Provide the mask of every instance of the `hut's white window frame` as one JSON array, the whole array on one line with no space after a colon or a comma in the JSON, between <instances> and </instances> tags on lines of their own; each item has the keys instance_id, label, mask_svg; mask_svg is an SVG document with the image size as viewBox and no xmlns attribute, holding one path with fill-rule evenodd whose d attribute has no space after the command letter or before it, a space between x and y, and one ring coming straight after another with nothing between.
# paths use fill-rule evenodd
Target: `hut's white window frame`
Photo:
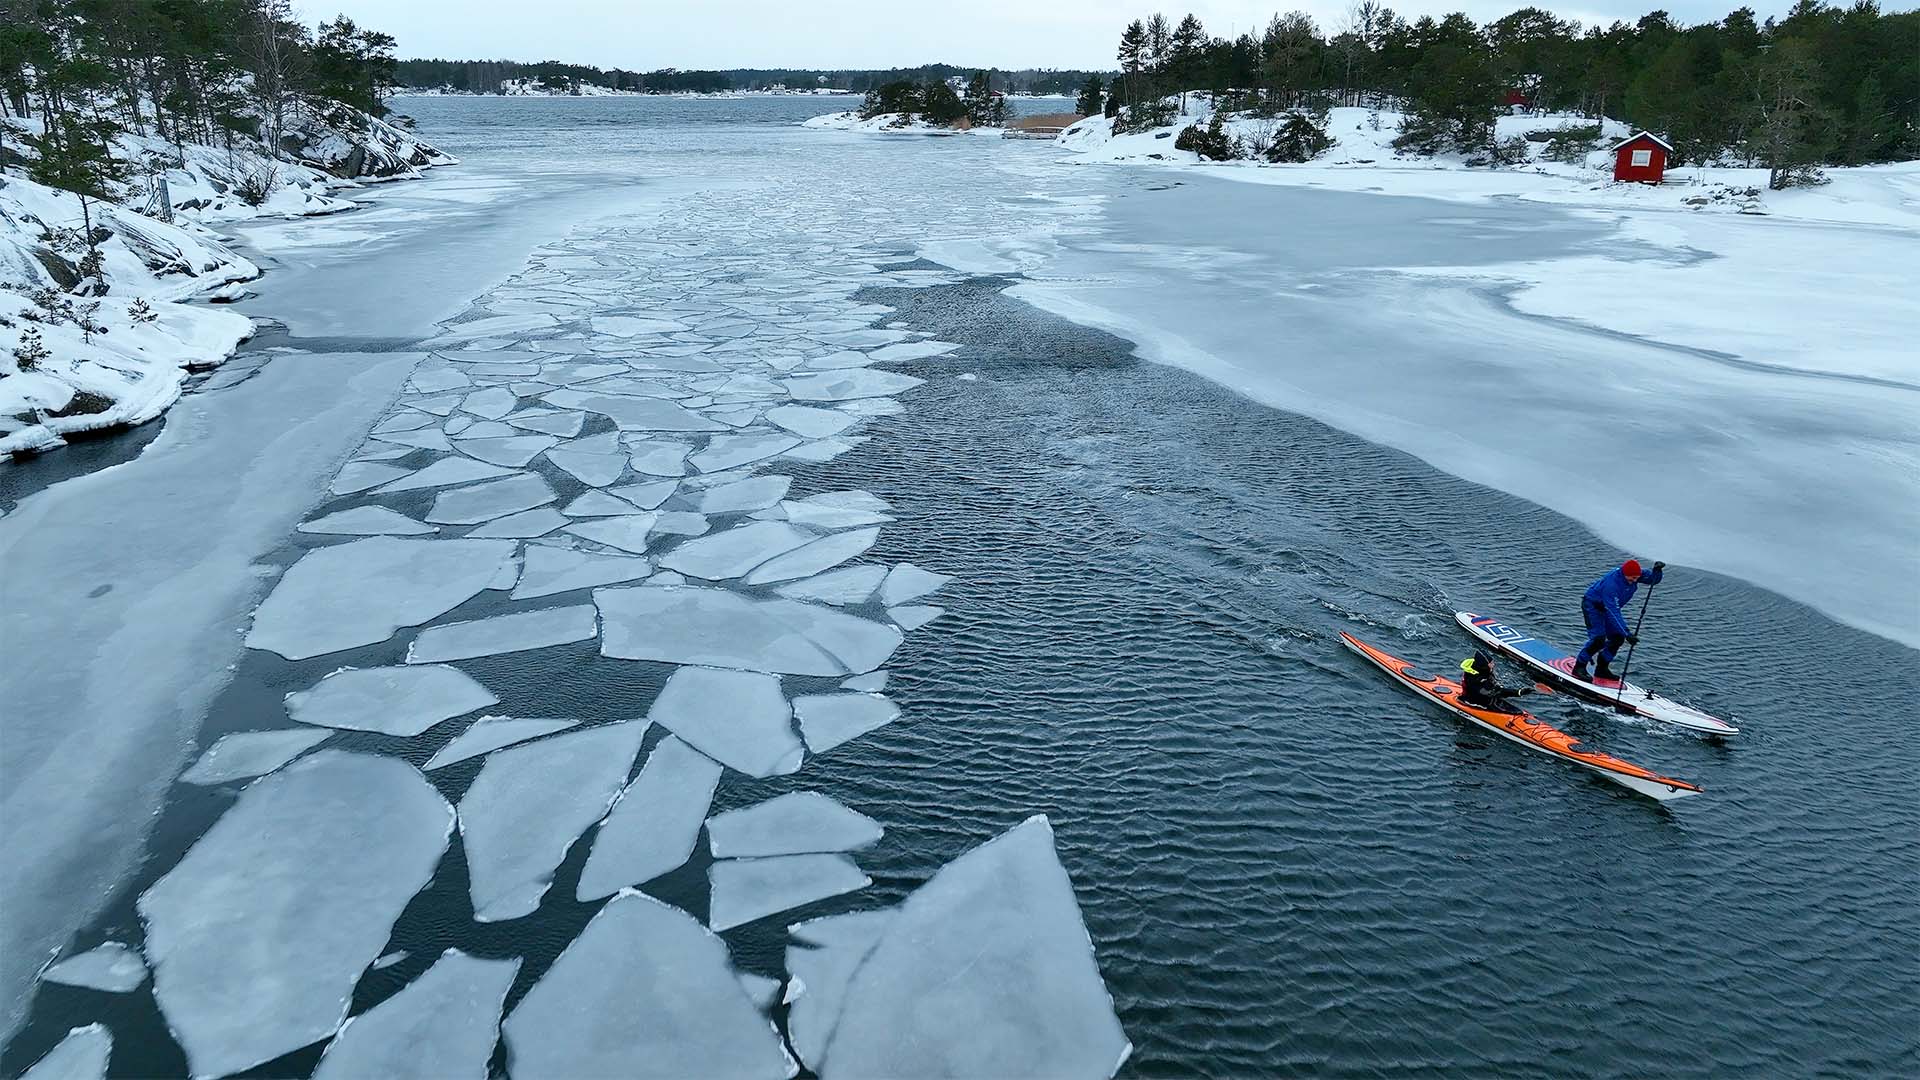
<instances>
[{"instance_id":1,"label":"hut's white window frame","mask_svg":"<svg viewBox=\"0 0 1920 1080\"><path fill-rule=\"evenodd\" d=\"M1636 167L1646 167L1651 165L1651 149L1636 149L1631 151L1631 166Z\"/></svg>"}]
</instances>

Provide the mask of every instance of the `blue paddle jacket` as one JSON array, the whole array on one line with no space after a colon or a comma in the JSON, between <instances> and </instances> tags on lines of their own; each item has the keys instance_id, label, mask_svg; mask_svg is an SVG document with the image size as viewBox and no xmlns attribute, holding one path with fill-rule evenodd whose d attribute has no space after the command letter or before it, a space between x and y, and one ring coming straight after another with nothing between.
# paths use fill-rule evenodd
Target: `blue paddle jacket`
<instances>
[{"instance_id":1,"label":"blue paddle jacket","mask_svg":"<svg viewBox=\"0 0 1920 1080\"><path fill-rule=\"evenodd\" d=\"M1637 583L1628 581L1620 568L1616 568L1590 585L1584 595L1584 602L1598 607L1603 614L1607 633L1623 637L1631 632L1623 613L1623 607L1629 603L1637 591ZM1644 568L1638 583L1651 586L1659 584L1663 576L1662 570Z\"/></svg>"}]
</instances>

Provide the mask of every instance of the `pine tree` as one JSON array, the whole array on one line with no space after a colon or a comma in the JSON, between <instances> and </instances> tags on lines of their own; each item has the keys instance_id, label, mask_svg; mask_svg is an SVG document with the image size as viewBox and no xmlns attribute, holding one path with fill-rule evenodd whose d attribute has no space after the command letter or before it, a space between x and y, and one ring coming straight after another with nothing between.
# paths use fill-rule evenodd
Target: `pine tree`
<instances>
[{"instance_id":1,"label":"pine tree","mask_svg":"<svg viewBox=\"0 0 1920 1080\"><path fill-rule=\"evenodd\" d=\"M1142 20L1135 19L1123 30L1117 55L1125 83L1125 105L1132 106L1139 104L1143 91L1143 80L1147 65L1148 35Z\"/></svg>"},{"instance_id":2,"label":"pine tree","mask_svg":"<svg viewBox=\"0 0 1920 1080\"><path fill-rule=\"evenodd\" d=\"M1101 78L1096 74L1088 77L1087 81L1082 87L1076 100L1075 107L1076 113L1082 116L1093 116L1101 114L1104 88Z\"/></svg>"}]
</instances>

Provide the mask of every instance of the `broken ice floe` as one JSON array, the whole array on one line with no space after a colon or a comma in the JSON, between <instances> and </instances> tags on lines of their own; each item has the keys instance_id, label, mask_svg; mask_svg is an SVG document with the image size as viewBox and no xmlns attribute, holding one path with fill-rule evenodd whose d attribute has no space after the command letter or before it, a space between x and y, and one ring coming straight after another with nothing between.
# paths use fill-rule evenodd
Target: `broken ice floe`
<instances>
[{"instance_id":1,"label":"broken ice floe","mask_svg":"<svg viewBox=\"0 0 1920 1080\"><path fill-rule=\"evenodd\" d=\"M41 980L114 993L127 993L136 989L147 979L148 971L139 951L119 942L107 942L89 951L72 956L51 966L40 975Z\"/></svg>"},{"instance_id":2,"label":"broken ice floe","mask_svg":"<svg viewBox=\"0 0 1920 1080\"><path fill-rule=\"evenodd\" d=\"M404 467L383 464L372 461L351 461L342 467L329 488L333 495L345 495L357 493L395 480L414 471ZM410 453L412 449L406 448L401 453Z\"/></svg>"},{"instance_id":3,"label":"broken ice floe","mask_svg":"<svg viewBox=\"0 0 1920 1080\"><path fill-rule=\"evenodd\" d=\"M707 821L710 851L715 858L728 858L850 851L879 841L884 831L874 819L850 809L828 796L815 791L792 792L751 806L716 815Z\"/></svg>"},{"instance_id":4,"label":"broken ice floe","mask_svg":"<svg viewBox=\"0 0 1920 1080\"><path fill-rule=\"evenodd\" d=\"M565 531L598 544L637 554L647 552L649 535L657 519L654 513L646 512L586 521L566 526Z\"/></svg>"},{"instance_id":5,"label":"broken ice floe","mask_svg":"<svg viewBox=\"0 0 1920 1080\"><path fill-rule=\"evenodd\" d=\"M509 475L513 470L467 458L449 457L436 461L422 469L386 483L375 490L377 495L419 489L457 485Z\"/></svg>"},{"instance_id":6,"label":"broken ice floe","mask_svg":"<svg viewBox=\"0 0 1920 1080\"><path fill-rule=\"evenodd\" d=\"M678 477L685 474L685 459L691 448L688 444L667 441L643 440L628 443L629 463L636 472L663 477Z\"/></svg>"},{"instance_id":7,"label":"broken ice floe","mask_svg":"<svg viewBox=\"0 0 1920 1080\"><path fill-rule=\"evenodd\" d=\"M631 503L600 491L587 491L562 508L561 512L570 517L604 517L630 515L636 513L636 507Z\"/></svg>"},{"instance_id":8,"label":"broken ice floe","mask_svg":"<svg viewBox=\"0 0 1920 1080\"><path fill-rule=\"evenodd\" d=\"M845 679L839 684L842 689L865 692L878 692L885 690L888 680L888 672L879 671Z\"/></svg>"},{"instance_id":9,"label":"broken ice floe","mask_svg":"<svg viewBox=\"0 0 1920 1080\"><path fill-rule=\"evenodd\" d=\"M795 772L801 764L804 748L792 728L792 713L775 675L683 665L670 676L650 709L649 718L709 757L740 772L761 778Z\"/></svg>"},{"instance_id":10,"label":"broken ice floe","mask_svg":"<svg viewBox=\"0 0 1920 1080\"><path fill-rule=\"evenodd\" d=\"M457 737L432 756L424 767L426 771L432 771L511 745L579 725L579 721L563 719L529 719L488 716L482 716Z\"/></svg>"},{"instance_id":11,"label":"broken ice floe","mask_svg":"<svg viewBox=\"0 0 1920 1080\"><path fill-rule=\"evenodd\" d=\"M363 506L340 511L298 525L298 531L313 534L378 535L417 535L437 532L435 527L381 506Z\"/></svg>"},{"instance_id":12,"label":"broken ice floe","mask_svg":"<svg viewBox=\"0 0 1920 1080\"><path fill-rule=\"evenodd\" d=\"M656 398L593 393L564 389L545 394L542 400L559 408L583 410L607 416L623 431L678 432L695 432L723 430L725 426L669 401Z\"/></svg>"},{"instance_id":13,"label":"broken ice floe","mask_svg":"<svg viewBox=\"0 0 1920 1080\"><path fill-rule=\"evenodd\" d=\"M588 587L619 583L646 577L651 571L651 564L646 558L590 553L544 544L528 544L525 549L523 570L510 595L513 600L532 599Z\"/></svg>"},{"instance_id":14,"label":"broken ice floe","mask_svg":"<svg viewBox=\"0 0 1920 1080\"><path fill-rule=\"evenodd\" d=\"M778 1001L783 984L780 980L748 972L740 972L737 977L749 998L763 1014L770 1012L774 1005Z\"/></svg>"},{"instance_id":15,"label":"broken ice floe","mask_svg":"<svg viewBox=\"0 0 1920 1080\"><path fill-rule=\"evenodd\" d=\"M363 1078L438 1080L485 1079L498 1036L501 1006L521 963L521 959L489 960L449 949L421 976L388 999L347 1021L327 1048L313 1074L314 1080L357 1080Z\"/></svg>"},{"instance_id":16,"label":"broken ice floe","mask_svg":"<svg viewBox=\"0 0 1920 1080\"><path fill-rule=\"evenodd\" d=\"M881 588L881 602L889 607L897 606L934 592L952 580L951 576L924 570L910 563L899 563L891 570Z\"/></svg>"},{"instance_id":17,"label":"broken ice floe","mask_svg":"<svg viewBox=\"0 0 1920 1080\"><path fill-rule=\"evenodd\" d=\"M381 441L417 449L442 452L448 452L452 449L446 434L439 430L423 429L422 430L376 434L371 437Z\"/></svg>"},{"instance_id":18,"label":"broken ice floe","mask_svg":"<svg viewBox=\"0 0 1920 1080\"><path fill-rule=\"evenodd\" d=\"M477 459L500 466L517 468L525 466L543 451L556 445L558 439L544 435L517 435L487 438L462 439L458 445L459 451Z\"/></svg>"},{"instance_id":19,"label":"broken ice floe","mask_svg":"<svg viewBox=\"0 0 1920 1080\"><path fill-rule=\"evenodd\" d=\"M577 898L582 901L597 899L628 887L643 884L684 864L693 852L700 829L723 771L722 766L671 734L654 746L636 779L626 789L599 828L577 886Z\"/></svg>"},{"instance_id":20,"label":"broken ice floe","mask_svg":"<svg viewBox=\"0 0 1920 1080\"><path fill-rule=\"evenodd\" d=\"M960 344L930 340L926 341L897 343L880 348L870 354L875 362L895 362L939 356L960 349Z\"/></svg>"},{"instance_id":21,"label":"broken ice floe","mask_svg":"<svg viewBox=\"0 0 1920 1080\"><path fill-rule=\"evenodd\" d=\"M603 617L602 654L612 657L707 665L780 674L815 675L858 674L881 666L903 640L897 628L832 610L787 600L754 600L726 590L693 586L675 587L598 588L593 595Z\"/></svg>"},{"instance_id":22,"label":"broken ice floe","mask_svg":"<svg viewBox=\"0 0 1920 1080\"><path fill-rule=\"evenodd\" d=\"M675 493L679 485L678 480L662 480L630 484L608 490L608 494L630 503L642 510L650 511L656 509Z\"/></svg>"},{"instance_id":23,"label":"broken ice floe","mask_svg":"<svg viewBox=\"0 0 1920 1080\"><path fill-rule=\"evenodd\" d=\"M825 695L805 695L793 699L793 708L803 737L810 752L816 754L822 753L899 718L900 709L888 699L869 692Z\"/></svg>"},{"instance_id":24,"label":"broken ice floe","mask_svg":"<svg viewBox=\"0 0 1920 1080\"><path fill-rule=\"evenodd\" d=\"M946 865L902 903L848 983L839 1017L820 1062L810 1062L824 1079L887 1076L1112 1076L1132 1052L1098 968L1070 881L1054 850L1052 829L1044 816L1036 816Z\"/></svg>"},{"instance_id":25,"label":"broken ice floe","mask_svg":"<svg viewBox=\"0 0 1920 1080\"><path fill-rule=\"evenodd\" d=\"M753 858L716 860L709 868L711 895L709 925L718 932L782 911L865 887L872 882L850 858L839 854L815 853Z\"/></svg>"},{"instance_id":26,"label":"broken ice floe","mask_svg":"<svg viewBox=\"0 0 1920 1080\"><path fill-rule=\"evenodd\" d=\"M442 492L437 497L425 520L438 524L477 524L553 502L556 496L543 478L533 474L521 474Z\"/></svg>"},{"instance_id":27,"label":"broken ice floe","mask_svg":"<svg viewBox=\"0 0 1920 1080\"><path fill-rule=\"evenodd\" d=\"M798 445L800 440L789 434L759 434L714 436L703 449L689 456L687 462L702 472L709 473L722 471L777 455Z\"/></svg>"},{"instance_id":28,"label":"broken ice floe","mask_svg":"<svg viewBox=\"0 0 1920 1080\"><path fill-rule=\"evenodd\" d=\"M865 602L871 598L887 574L887 567L866 565L833 570L818 576L780 586L776 591L783 596L798 600L811 600L840 606L857 605Z\"/></svg>"},{"instance_id":29,"label":"broken ice floe","mask_svg":"<svg viewBox=\"0 0 1920 1080\"><path fill-rule=\"evenodd\" d=\"M792 405L786 405L767 410L766 419L804 438L815 439L836 435L857 422L856 418L838 410Z\"/></svg>"},{"instance_id":30,"label":"broken ice floe","mask_svg":"<svg viewBox=\"0 0 1920 1080\"><path fill-rule=\"evenodd\" d=\"M813 919L789 927L790 936L797 943L786 948L786 967L794 982L804 988L794 997L788 1017L788 1033L794 1050L810 1069L820 1070L831 1034L839 1021L847 985L897 913L890 908Z\"/></svg>"},{"instance_id":31,"label":"broken ice floe","mask_svg":"<svg viewBox=\"0 0 1920 1080\"><path fill-rule=\"evenodd\" d=\"M286 695L288 713L297 722L330 728L373 731L398 736L415 736L443 720L498 703L498 698L465 673L449 666L346 669L332 673L310 689Z\"/></svg>"},{"instance_id":32,"label":"broken ice floe","mask_svg":"<svg viewBox=\"0 0 1920 1080\"><path fill-rule=\"evenodd\" d=\"M770 475L749 478L708 488L700 494L696 504L702 514L716 514L758 510L775 505L785 496L792 483L791 478L783 475Z\"/></svg>"},{"instance_id":33,"label":"broken ice floe","mask_svg":"<svg viewBox=\"0 0 1920 1080\"><path fill-rule=\"evenodd\" d=\"M224 735L179 778L182 782L204 786L257 776L273 771L330 736L330 731L293 730L243 732Z\"/></svg>"},{"instance_id":34,"label":"broken ice floe","mask_svg":"<svg viewBox=\"0 0 1920 1080\"><path fill-rule=\"evenodd\" d=\"M344 1020L359 975L381 952L402 909L427 882L447 845L453 811L418 771L396 758L322 750L252 784L172 869L139 898L156 999L195 1076L223 1075L258 1065L332 1034Z\"/></svg>"},{"instance_id":35,"label":"broken ice floe","mask_svg":"<svg viewBox=\"0 0 1920 1080\"><path fill-rule=\"evenodd\" d=\"M579 434L584 422L584 414L576 411L541 410L508 416L504 422L515 427L565 438L571 438Z\"/></svg>"},{"instance_id":36,"label":"broken ice floe","mask_svg":"<svg viewBox=\"0 0 1920 1080\"><path fill-rule=\"evenodd\" d=\"M529 650L588 640L594 637L597 631L595 607L588 604L512 613L471 621L432 626L422 631L408 649L406 660L408 664L425 664Z\"/></svg>"},{"instance_id":37,"label":"broken ice floe","mask_svg":"<svg viewBox=\"0 0 1920 1080\"><path fill-rule=\"evenodd\" d=\"M568 524L571 519L548 507L543 507L498 518L470 530L465 536L470 539L487 538L531 538L545 535Z\"/></svg>"},{"instance_id":38,"label":"broken ice floe","mask_svg":"<svg viewBox=\"0 0 1920 1080\"><path fill-rule=\"evenodd\" d=\"M788 500L780 504L789 522L829 529L834 529L881 524L893 521L888 504L867 492L849 491L820 494L804 500Z\"/></svg>"},{"instance_id":39,"label":"broken ice floe","mask_svg":"<svg viewBox=\"0 0 1920 1080\"><path fill-rule=\"evenodd\" d=\"M620 478L627 468L627 457L616 453L603 454L561 449L547 451L547 459L589 487L603 487Z\"/></svg>"},{"instance_id":40,"label":"broken ice floe","mask_svg":"<svg viewBox=\"0 0 1920 1080\"><path fill-rule=\"evenodd\" d=\"M770 1021L762 1015L736 977L724 942L689 916L643 894L627 892L608 902L515 1008L504 1024L510 1074L529 1077L728 1077L743 1080L786 1080L798 1072Z\"/></svg>"},{"instance_id":41,"label":"broken ice floe","mask_svg":"<svg viewBox=\"0 0 1920 1080\"><path fill-rule=\"evenodd\" d=\"M511 413L518 405L518 398L509 390L502 387L490 387L468 395L459 407L460 411L466 412L486 420L499 420Z\"/></svg>"},{"instance_id":42,"label":"broken ice floe","mask_svg":"<svg viewBox=\"0 0 1920 1080\"><path fill-rule=\"evenodd\" d=\"M289 568L255 613L246 644L296 660L389 639L401 627L419 625L450 611L483 590L514 552L513 542L497 540L440 540L373 537L311 551Z\"/></svg>"},{"instance_id":43,"label":"broken ice floe","mask_svg":"<svg viewBox=\"0 0 1920 1080\"><path fill-rule=\"evenodd\" d=\"M488 922L521 917L534 911L549 887L554 870L583 831L604 816L624 784L648 724L642 721L628 721L558 736L497 751L489 756L459 805L459 824L468 860L471 895L476 921Z\"/></svg>"},{"instance_id":44,"label":"broken ice floe","mask_svg":"<svg viewBox=\"0 0 1920 1080\"><path fill-rule=\"evenodd\" d=\"M758 585L782 582L813 576L863 553L878 539L879 528L868 528L827 536L765 561L751 571L745 578L746 585Z\"/></svg>"},{"instance_id":45,"label":"broken ice floe","mask_svg":"<svg viewBox=\"0 0 1920 1080\"><path fill-rule=\"evenodd\" d=\"M945 608L931 605L905 605L886 609L889 616L903 631L911 631L922 627L944 614Z\"/></svg>"},{"instance_id":46,"label":"broken ice floe","mask_svg":"<svg viewBox=\"0 0 1920 1080\"><path fill-rule=\"evenodd\" d=\"M809 542L813 537L782 522L753 522L685 542L660 557L660 565L691 576L712 580L720 580L740 577L772 558Z\"/></svg>"},{"instance_id":47,"label":"broken ice floe","mask_svg":"<svg viewBox=\"0 0 1920 1080\"><path fill-rule=\"evenodd\" d=\"M923 380L894 372L858 368L816 373L806 372L790 375L783 384L794 399L806 401L838 401L894 395L921 384Z\"/></svg>"},{"instance_id":48,"label":"broken ice floe","mask_svg":"<svg viewBox=\"0 0 1920 1080\"><path fill-rule=\"evenodd\" d=\"M62 1040L22 1074L20 1080L105 1080L111 1054L112 1038L107 1028L99 1022L71 1029Z\"/></svg>"}]
</instances>

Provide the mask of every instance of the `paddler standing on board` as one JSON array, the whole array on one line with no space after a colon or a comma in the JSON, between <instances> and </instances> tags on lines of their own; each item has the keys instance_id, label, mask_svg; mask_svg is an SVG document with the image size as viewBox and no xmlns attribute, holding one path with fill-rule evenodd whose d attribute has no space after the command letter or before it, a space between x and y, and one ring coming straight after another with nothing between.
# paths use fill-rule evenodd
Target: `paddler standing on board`
<instances>
[{"instance_id":1,"label":"paddler standing on board","mask_svg":"<svg viewBox=\"0 0 1920 1080\"><path fill-rule=\"evenodd\" d=\"M1620 646L1637 640L1624 617L1623 608L1631 601L1639 584L1653 586L1661 583L1665 563L1657 561L1645 573L1637 560L1631 558L1590 585L1585 592L1581 607L1589 638L1577 655L1571 675L1585 682L1618 681L1610 665ZM1597 655L1597 667L1590 673L1589 665Z\"/></svg>"}]
</instances>

